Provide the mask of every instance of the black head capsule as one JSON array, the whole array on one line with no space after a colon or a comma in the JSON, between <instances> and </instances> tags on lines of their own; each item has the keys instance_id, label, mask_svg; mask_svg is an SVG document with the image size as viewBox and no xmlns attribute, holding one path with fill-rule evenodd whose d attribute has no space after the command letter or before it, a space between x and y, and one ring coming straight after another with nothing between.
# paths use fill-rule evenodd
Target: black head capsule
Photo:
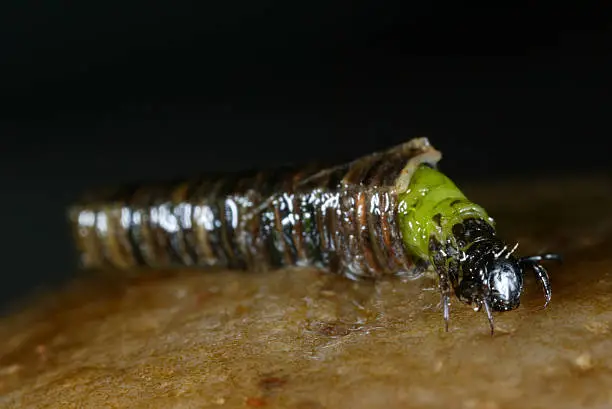
<instances>
[{"instance_id":1,"label":"black head capsule","mask_svg":"<svg viewBox=\"0 0 612 409\"><path fill-rule=\"evenodd\" d=\"M523 271L519 264L515 259L495 258L487 265L486 269L488 273L488 301L491 307L495 311L508 311L517 308L520 304L520 298L523 288Z\"/></svg>"},{"instance_id":2,"label":"black head capsule","mask_svg":"<svg viewBox=\"0 0 612 409\"><path fill-rule=\"evenodd\" d=\"M468 304L476 305L477 310L484 308L487 314L492 334L494 330L493 311L501 312L516 309L520 304L520 298L523 290L524 276L527 269L532 269L544 291L545 301L544 308L551 300L551 287L547 270L539 263L544 260L562 260L558 254L545 254L520 258L516 258L512 254L516 246L510 250L496 238L492 238L474 243L466 252L460 264L461 273L458 275L455 287L455 292L459 299Z\"/></svg>"}]
</instances>

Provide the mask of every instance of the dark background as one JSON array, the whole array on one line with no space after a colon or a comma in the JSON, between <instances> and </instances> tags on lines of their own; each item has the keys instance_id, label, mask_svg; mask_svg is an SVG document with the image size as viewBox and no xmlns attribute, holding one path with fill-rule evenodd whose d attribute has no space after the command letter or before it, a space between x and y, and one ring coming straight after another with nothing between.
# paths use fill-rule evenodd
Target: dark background
<instances>
[{"instance_id":1,"label":"dark background","mask_svg":"<svg viewBox=\"0 0 612 409\"><path fill-rule=\"evenodd\" d=\"M461 183L477 179L609 171L610 98L610 26L607 9L595 2L576 7L539 8L520 3L512 7L469 8L438 2L265 2L184 2L90 1L71 4L54 1L21 1L0 4L0 168L3 222L0 303L5 304L38 286L59 283L75 271L65 218L65 206L87 186L143 179L169 178L210 170L229 170L319 159L347 159L420 135L428 135L445 154L443 169Z\"/></svg>"}]
</instances>

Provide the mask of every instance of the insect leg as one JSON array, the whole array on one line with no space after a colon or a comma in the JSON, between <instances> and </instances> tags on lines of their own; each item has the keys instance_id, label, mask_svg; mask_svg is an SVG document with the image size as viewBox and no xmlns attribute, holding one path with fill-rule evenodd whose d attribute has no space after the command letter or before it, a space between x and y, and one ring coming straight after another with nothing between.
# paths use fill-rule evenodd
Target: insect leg
<instances>
[{"instance_id":1,"label":"insect leg","mask_svg":"<svg viewBox=\"0 0 612 409\"><path fill-rule=\"evenodd\" d=\"M450 293L451 295L450 287L450 283L447 274L439 274L439 286L441 294L441 299L443 311L443 315L445 326L445 331L448 332L448 327L450 315Z\"/></svg>"},{"instance_id":2,"label":"insect leg","mask_svg":"<svg viewBox=\"0 0 612 409\"><path fill-rule=\"evenodd\" d=\"M519 263L523 268L528 266L533 269L537 279L541 285L542 285L545 297L545 303L543 308L547 307L551 299L551 286L549 276L547 270L538 263L547 260L552 260L562 262L562 258L561 255L553 253L546 253L544 254L524 257L519 259Z\"/></svg>"},{"instance_id":3,"label":"insect leg","mask_svg":"<svg viewBox=\"0 0 612 409\"><path fill-rule=\"evenodd\" d=\"M488 302L486 298L483 298L482 302L485 308L485 309L490 326L491 334L492 337L494 334L494 321L491 309Z\"/></svg>"},{"instance_id":4,"label":"insect leg","mask_svg":"<svg viewBox=\"0 0 612 409\"><path fill-rule=\"evenodd\" d=\"M549 277L546 269L542 266L536 263L532 263L531 265L536 275L536 277L541 284L542 285L545 297L545 303L543 309L547 307L551 299L551 286Z\"/></svg>"},{"instance_id":5,"label":"insect leg","mask_svg":"<svg viewBox=\"0 0 612 409\"><path fill-rule=\"evenodd\" d=\"M543 254L523 257L519 259L519 263L523 264L528 263L534 263L542 261L552 260L562 262L562 256L558 254L554 253L547 253Z\"/></svg>"},{"instance_id":6,"label":"insect leg","mask_svg":"<svg viewBox=\"0 0 612 409\"><path fill-rule=\"evenodd\" d=\"M450 298L449 294L443 294L442 296L443 310L443 314L445 327L445 331L448 332L449 323L450 307Z\"/></svg>"}]
</instances>

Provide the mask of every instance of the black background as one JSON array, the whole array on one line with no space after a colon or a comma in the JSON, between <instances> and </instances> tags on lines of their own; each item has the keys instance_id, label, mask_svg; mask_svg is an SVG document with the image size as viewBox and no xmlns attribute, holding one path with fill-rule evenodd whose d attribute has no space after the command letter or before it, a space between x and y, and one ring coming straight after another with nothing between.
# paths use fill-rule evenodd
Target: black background
<instances>
[{"instance_id":1,"label":"black background","mask_svg":"<svg viewBox=\"0 0 612 409\"><path fill-rule=\"evenodd\" d=\"M0 167L3 227L0 302L4 304L36 286L60 282L75 271L65 217L65 205L87 186L145 179L164 179L210 170L229 170L319 159L345 160L420 135L428 135L445 154L442 168L459 182L480 179L611 170L608 146L610 103L610 22L608 10L594 1L577 6L538 7L519 1L511 7L465 8L457 2L276 2L254 1L230 2L97 2L21 1L0 4Z\"/></svg>"}]
</instances>

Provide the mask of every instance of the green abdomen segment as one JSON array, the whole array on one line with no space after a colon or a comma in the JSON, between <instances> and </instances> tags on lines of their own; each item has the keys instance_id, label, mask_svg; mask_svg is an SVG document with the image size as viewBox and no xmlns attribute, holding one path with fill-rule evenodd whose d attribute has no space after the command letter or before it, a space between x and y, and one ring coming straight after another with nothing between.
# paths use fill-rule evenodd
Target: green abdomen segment
<instances>
[{"instance_id":1,"label":"green abdomen segment","mask_svg":"<svg viewBox=\"0 0 612 409\"><path fill-rule=\"evenodd\" d=\"M432 236L439 242L444 242L453 239L452 229L455 224L460 223L469 218L476 218L481 219L492 225L493 222L482 207L470 201L466 197L449 178L437 170L425 165L421 165L412 176L407 191L398 194L398 220L404 244L408 251L418 257L426 260L430 259L429 243Z\"/></svg>"}]
</instances>

